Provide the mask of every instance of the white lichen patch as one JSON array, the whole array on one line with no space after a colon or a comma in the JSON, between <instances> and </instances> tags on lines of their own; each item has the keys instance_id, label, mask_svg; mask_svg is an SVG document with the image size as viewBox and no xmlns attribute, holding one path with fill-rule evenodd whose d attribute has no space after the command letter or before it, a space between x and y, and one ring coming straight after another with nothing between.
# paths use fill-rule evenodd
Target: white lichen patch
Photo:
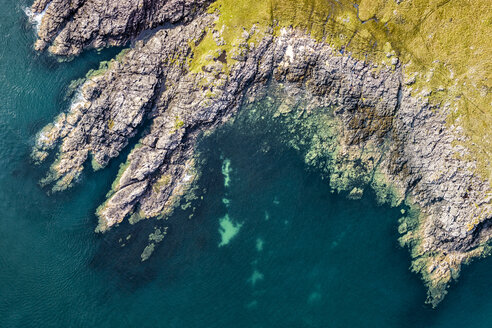
<instances>
[{"instance_id":1,"label":"white lichen patch","mask_svg":"<svg viewBox=\"0 0 492 328\"><path fill-rule=\"evenodd\" d=\"M292 45L288 45L286 51L285 55L286 57L289 61L291 64L294 60L294 53Z\"/></svg>"}]
</instances>

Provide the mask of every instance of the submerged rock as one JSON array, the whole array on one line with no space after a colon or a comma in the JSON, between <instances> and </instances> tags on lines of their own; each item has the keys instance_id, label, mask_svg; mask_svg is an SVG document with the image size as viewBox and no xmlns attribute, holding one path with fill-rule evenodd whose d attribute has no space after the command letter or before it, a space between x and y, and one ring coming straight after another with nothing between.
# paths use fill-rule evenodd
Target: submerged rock
<instances>
[{"instance_id":1,"label":"submerged rock","mask_svg":"<svg viewBox=\"0 0 492 328\"><path fill-rule=\"evenodd\" d=\"M488 252L487 242L492 238L492 194L489 182L475 174L475 161L466 158L467 149L455 142L462 139L459 128L445 123L452 107L432 105L426 97L414 93L399 61L393 58L390 65L375 65L369 61L356 58L314 38L299 28L261 29L256 25L246 28L228 52L215 50L228 44L221 31L214 29L218 16L205 10L210 1L169 0L141 1L38 0L31 8L34 13L46 12L40 25L36 47L39 51L50 44L49 51L56 55L73 56L88 48L123 44L132 40L132 47L107 64L105 69L87 77L69 110L40 132L33 154L36 161L43 161L54 147L58 147L60 153L44 183L53 185L54 190L66 189L79 177L87 161L91 159L94 169L103 168L123 150L147 121L150 125L121 168L105 203L98 208L99 231L104 231L128 218L133 219L162 217L169 214L199 175L195 165L194 149L199 135L224 123L245 103L265 100L267 87L282 99L275 116L291 120L290 127L297 133L292 139L292 146L308 145L303 154L307 163L326 173L334 190L349 192L350 198L361 198L365 186L374 188L379 200L396 205L405 201L418 211L400 224L401 244L410 246L414 258L413 269L421 273L429 289L429 301L435 305L441 300L450 281L456 278L462 263ZM152 239L141 258L146 261L158 241Z\"/></svg>"},{"instance_id":2,"label":"submerged rock","mask_svg":"<svg viewBox=\"0 0 492 328\"><path fill-rule=\"evenodd\" d=\"M348 196L349 198L354 199L358 199L362 198L363 193L363 189L356 187L354 187L350 192Z\"/></svg>"}]
</instances>

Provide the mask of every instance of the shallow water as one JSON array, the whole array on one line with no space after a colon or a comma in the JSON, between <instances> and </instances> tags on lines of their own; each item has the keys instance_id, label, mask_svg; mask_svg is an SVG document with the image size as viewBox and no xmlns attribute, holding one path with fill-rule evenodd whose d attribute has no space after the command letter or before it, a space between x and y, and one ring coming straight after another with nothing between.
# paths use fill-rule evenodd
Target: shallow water
<instances>
[{"instance_id":1,"label":"shallow water","mask_svg":"<svg viewBox=\"0 0 492 328\"><path fill-rule=\"evenodd\" d=\"M370 192L357 202L331 192L328 184L316 171L308 170L297 153L276 141L274 127L260 121L261 129L245 129L240 120L224 127L202 142L200 147L204 173L198 184L204 199L193 203L196 208L193 218L189 219L190 211L178 211L167 221L144 221L132 226L125 224L104 235L94 233L97 220L93 213L104 198L123 158L112 162L108 168L96 173L84 172L81 183L67 192L49 195L36 184L46 171L46 167L37 167L30 163L29 154L36 132L69 106L65 96L67 84L117 53L119 49L88 53L69 63L59 63L32 50L34 35L22 9L31 3L0 0L0 25L0 168L0 327L283 327L491 327L492 294L489 279L492 268L492 258L478 261L467 267L442 304L435 311L424 305L425 289L417 276L408 270L410 259L407 251L397 245L397 223L401 209L378 205ZM141 264L140 257L148 234L156 227L169 226L168 233L149 260Z\"/></svg>"}]
</instances>

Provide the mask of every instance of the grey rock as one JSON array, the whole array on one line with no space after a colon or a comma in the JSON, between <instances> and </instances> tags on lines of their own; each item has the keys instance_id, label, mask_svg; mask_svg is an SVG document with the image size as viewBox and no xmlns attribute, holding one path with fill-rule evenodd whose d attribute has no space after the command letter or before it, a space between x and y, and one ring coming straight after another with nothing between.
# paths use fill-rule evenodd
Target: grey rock
<instances>
[{"instance_id":1,"label":"grey rock","mask_svg":"<svg viewBox=\"0 0 492 328\"><path fill-rule=\"evenodd\" d=\"M35 13L46 12L39 28L36 49L42 50L51 44L49 51L55 55L71 56L79 54L83 49L122 45L146 30L180 22L188 22L204 10L210 1L206 0L144 0L140 1L124 0L115 1L93 0L54 0L50 1L44 0L36 0L31 9Z\"/></svg>"}]
</instances>

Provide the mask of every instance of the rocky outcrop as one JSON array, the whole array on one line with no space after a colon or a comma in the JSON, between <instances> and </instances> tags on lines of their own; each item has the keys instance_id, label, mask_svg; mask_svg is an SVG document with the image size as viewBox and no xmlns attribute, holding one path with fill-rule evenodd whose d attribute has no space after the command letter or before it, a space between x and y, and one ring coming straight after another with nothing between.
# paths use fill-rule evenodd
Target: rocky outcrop
<instances>
[{"instance_id":1,"label":"rocky outcrop","mask_svg":"<svg viewBox=\"0 0 492 328\"><path fill-rule=\"evenodd\" d=\"M172 24L189 21L203 10L210 1L206 0L193 1L189 0L148 0L134 1L130 0L114 1L92 0L76 0L72 1L60 0L36 0L31 9L34 14L44 14L38 32L38 39L35 46L37 50L42 50L51 44L49 52L57 55L70 56L76 55L85 49L119 45L123 45L144 31L162 26L167 23Z\"/></svg>"},{"instance_id":2,"label":"rocky outcrop","mask_svg":"<svg viewBox=\"0 0 492 328\"><path fill-rule=\"evenodd\" d=\"M275 85L286 92L287 105L302 113L299 118L316 115L319 108L331 108L329 121L336 133L317 137L319 144L309 152L309 163L324 163L334 189L348 191L352 197L359 197L366 185L375 188L381 197L397 204L405 200L420 211L419 216L401 220L402 244L410 246L414 257L414 269L422 274L429 288L430 301L436 305L441 299L449 282L456 277L462 263L487 252L486 244L492 236L491 222L492 214L490 184L474 174L474 163L461 159L468 150L454 143L461 138L460 128L446 125L446 118L450 108L432 106L425 95L412 93L411 86L405 84L401 66L395 60L392 66L376 65L341 54L327 44L318 42L301 31L285 27L279 35L268 29L253 45L246 38L256 32L245 30L240 56L211 52L207 61L197 73L190 69L195 49L205 38L216 17L202 12L205 2L167 1L143 3L112 2L96 5L96 1L65 2L60 0L48 3L37 1L32 10L36 12L46 9L39 34L42 44L54 42L50 50L53 54L74 55L86 48L125 43L134 38L142 31L167 22L184 23L157 30L109 63L106 69L89 77L82 86L69 110L40 132L33 155L38 162L44 160L51 149L59 145L59 154L44 182L59 190L69 187L82 172L84 163L91 158L94 169L102 168L124 148L146 121L151 125L131 152L121 169L106 202L98 208L99 230L103 231L129 218L148 218L166 215L185 192L199 173L194 166L194 148L198 135L223 123L245 103L261 99L267 86ZM328 156L328 160L318 161L319 156ZM218 35L213 42L223 42ZM282 116L290 110L280 110Z\"/></svg>"},{"instance_id":3,"label":"rocky outcrop","mask_svg":"<svg viewBox=\"0 0 492 328\"><path fill-rule=\"evenodd\" d=\"M163 57L184 61L189 51L188 40L181 35L199 38L203 27L196 22L186 28L182 27L171 30L161 30L146 44L140 43L135 50L129 52L120 59L111 61L107 69L89 77L81 87L68 113L59 115L54 125L50 125L41 132L35 157L41 161L47 154L47 150L55 146L62 139L59 157L45 183L55 182L55 189L66 189L82 171L84 162L91 156L94 168L104 167L110 159L118 156L120 151L128 144L128 140L136 134L138 128L151 110L164 88L163 81L180 79L185 69L179 65L163 65ZM160 110L154 109L156 113Z\"/></svg>"}]
</instances>

